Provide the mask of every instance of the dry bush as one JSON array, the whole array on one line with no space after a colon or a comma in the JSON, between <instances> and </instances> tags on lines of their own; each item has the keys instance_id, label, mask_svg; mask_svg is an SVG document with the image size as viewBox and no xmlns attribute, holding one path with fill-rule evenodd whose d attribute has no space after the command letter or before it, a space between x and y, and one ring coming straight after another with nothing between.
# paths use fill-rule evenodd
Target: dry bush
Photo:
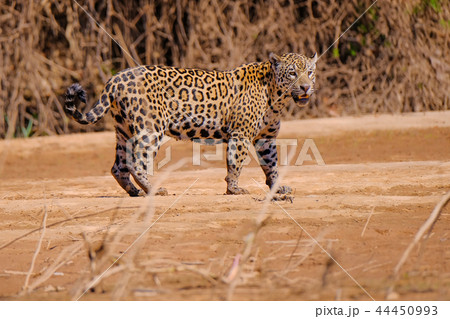
<instances>
[{"instance_id":1,"label":"dry bush","mask_svg":"<svg viewBox=\"0 0 450 319\"><path fill-rule=\"evenodd\" d=\"M371 5L373 1L315 1L311 0L295 1L224 1L210 0L122 1L114 0L100 2L91 0L79 1L80 5L102 26L96 25L75 1L4 1L0 5L0 74L1 78L0 103L0 137L42 135L105 128L104 121L93 127L84 127L67 120L62 109L64 89L73 82L78 80L88 90L91 103L102 88L105 81L118 70L138 64L162 64L213 69L229 69L246 62L266 60L269 52L325 53L319 61L317 79L318 90L310 107L300 110L292 104L285 117L312 117L384 112L400 112L449 109L450 68L449 47L450 11L449 0L379 1L327 52L330 45ZM117 42L128 52L123 53ZM117 43L112 40L106 32L112 35Z\"/></svg>"}]
</instances>

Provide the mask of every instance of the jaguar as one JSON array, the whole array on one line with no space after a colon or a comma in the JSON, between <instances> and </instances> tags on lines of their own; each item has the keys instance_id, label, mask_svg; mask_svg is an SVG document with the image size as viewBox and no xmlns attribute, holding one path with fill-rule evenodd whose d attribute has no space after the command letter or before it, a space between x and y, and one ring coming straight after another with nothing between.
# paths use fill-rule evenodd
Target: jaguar
<instances>
[{"instance_id":1,"label":"jaguar","mask_svg":"<svg viewBox=\"0 0 450 319\"><path fill-rule=\"evenodd\" d=\"M246 189L239 187L238 180L250 146L254 146L266 179L266 183L274 193L289 194L293 190L288 186L279 186L277 182L278 176L276 138L280 130L280 122L283 109L293 100L299 108L307 105L314 91L317 54L310 57L301 54L289 53L280 56L271 52L268 61L245 64L234 69L226 71L214 71L164 66L139 66L121 71L110 78L106 84L99 98L88 112L84 113L77 110L80 102L87 104L86 93L79 83L72 84L66 91L64 109L67 115L82 124L92 124L98 122L109 110L115 122L116 144L116 157L111 172L121 187L131 196L150 194L151 188L148 178L147 169L160 147L164 136L168 136L177 140L208 141L212 143L227 143L226 157L227 173L225 180L227 184L226 194L249 194ZM131 176L140 188L136 187L131 180Z\"/></svg>"}]
</instances>

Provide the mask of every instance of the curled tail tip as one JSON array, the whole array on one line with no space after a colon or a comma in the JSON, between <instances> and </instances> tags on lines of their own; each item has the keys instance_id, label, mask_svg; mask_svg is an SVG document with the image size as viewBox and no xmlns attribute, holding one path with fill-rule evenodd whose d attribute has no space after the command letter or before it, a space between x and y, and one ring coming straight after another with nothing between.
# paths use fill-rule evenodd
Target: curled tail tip
<instances>
[{"instance_id":1,"label":"curled tail tip","mask_svg":"<svg viewBox=\"0 0 450 319\"><path fill-rule=\"evenodd\" d=\"M105 113L109 110L109 104L100 106L98 101L94 108L90 111L86 113L81 113L77 108L79 101L81 101L86 104L86 92L79 83L74 83L67 89L65 99L64 110L66 114L70 116L80 124L91 124L95 123L102 118Z\"/></svg>"},{"instance_id":2,"label":"curled tail tip","mask_svg":"<svg viewBox=\"0 0 450 319\"><path fill-rule=\"evenodd\" d=\"M66 94L66 100L73 100L75 96L79 96L77 97L84 103L86 103L86 93L85 91L79 83L74 83L67 89Z\"/></svg>"}]
</instances>

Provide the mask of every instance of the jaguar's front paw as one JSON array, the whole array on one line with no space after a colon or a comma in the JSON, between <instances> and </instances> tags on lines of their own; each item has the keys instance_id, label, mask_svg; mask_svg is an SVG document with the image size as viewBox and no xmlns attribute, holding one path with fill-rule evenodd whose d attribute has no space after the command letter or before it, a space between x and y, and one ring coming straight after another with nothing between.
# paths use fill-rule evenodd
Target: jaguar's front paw
<instances>
[{"instance_id":1,"label":"jaguar's front paw","mask_svg":"<svg viewBox=\"0 0 450 319\"><path fill-rule=\"evenodd\" d=\"M229 195L242 195L249 194L249 193L246 189L238 187L233 187L235 188L228 188L226 194Z\"/></svg>"},{"instance_id":2,"label":"jaguar's front paw","mask_svg":"<svg viewBox=\"0 0 450 319\"><path fill-rule=\"evenodd\" d=\"M291 194L292 192L292 188L288 186L280 186L276 192L278 194Z\"/></svg>"},{"instance_id":3,"label":"jaguar's front paw","mask_svg":"<svg viewBox=\"0 0 450 319\"><path fill-rule=\"evenodd\" d=\"M132 197L145 197L147 195L145 191L141 190L139 190L135 189L137 190L132 190L128 192L129 196Z\"/></svg>"}]
</instances>

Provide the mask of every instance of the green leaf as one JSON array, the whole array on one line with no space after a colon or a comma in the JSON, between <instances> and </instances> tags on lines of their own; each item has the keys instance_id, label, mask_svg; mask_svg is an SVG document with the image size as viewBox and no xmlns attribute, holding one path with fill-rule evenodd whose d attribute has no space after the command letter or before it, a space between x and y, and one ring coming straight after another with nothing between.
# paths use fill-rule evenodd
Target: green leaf
<instances>
[{"instance_id":1,"label":"green leaf","mask_svg":"<svg viewBox=\"0 0 450 319\"><path fill-rule=\"evenodd\" d=\"M338 58L340 57L339 49L338 47L334 47L332 53L333 51L333 57Z\"/></svg>"},{"instance_id":2,"label":"green leaf","mask_svg":"<svg viewBox=\"0 0 450 319\"><path fill-rule=\"evenodd\" d=\"M440 1L438 0L429 0L429 5L432 7L435 12L439 13L441 10Z\"/></svg>"},{"instance_id":3,"label":"green leaf","mask_svg":"<svg viewBox=\"0 0 450 319\"><path fill-rule=\"evenodd\" d=\"M22 127L21 126L22 135L26 138L30 137L31 135L33 125L33 121L31 120L30 119L26 128Z\"/></svg>"},{"instance_id":4,"label":"green leaf","mask_svg":"<svg viewBox=\"0 0 450 319\"><path fill-rule=\"evenodd\" d=\"M450 28L450 20L440 19L439 22L440 25L445 28Z\"/></svg>"}]
</instances>

